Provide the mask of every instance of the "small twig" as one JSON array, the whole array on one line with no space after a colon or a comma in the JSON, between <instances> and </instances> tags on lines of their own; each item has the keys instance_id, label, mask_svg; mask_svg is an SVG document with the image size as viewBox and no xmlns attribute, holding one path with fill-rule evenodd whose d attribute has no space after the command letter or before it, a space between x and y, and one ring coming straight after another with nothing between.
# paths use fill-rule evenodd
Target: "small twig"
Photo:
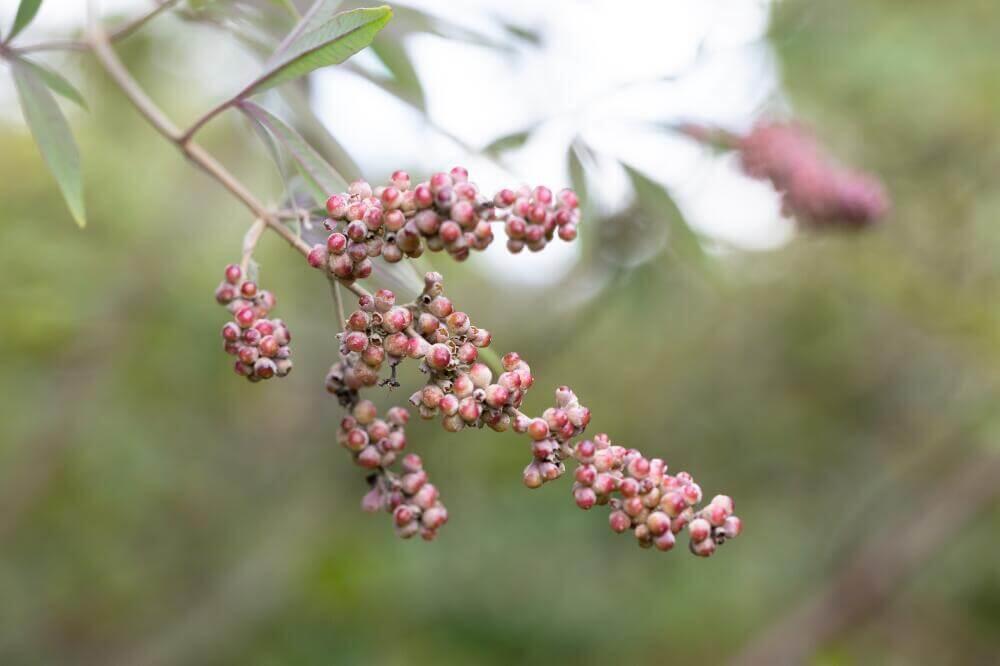
<instances>
[{"instance_id":1,"label":"small twig","mask_svg":"<svg viewBox=\"0 0 1000 666\"><path fill-rule=\"evenodd\" d=\"M109 41L114 42L126 38L144 26L150 21L168 9L177 4L178 0L163 0L158 2L154 8L127 21L108 34ZM20 47L11 47L9 50L15 53L26 53L42 51L79 51L84 52L90 50L90 45L87 41L79 40L53 40Z\"/></svg>"},{"instance_id":2,"label":"small twig","mask_svg":"<svg viewBox=\"0 0 1000 666\"><path fill-rule=\"evenodd\" d=\"M216 116L236 104L240 98L232 98L215 106L196 120L188 129L184 131L179 140L181 144L185 144L191 141L196 133L206 124Z\"/></svg>"},{"instance_id":3,"label":"small twig","mask_svg":"<svg viewBox=\"0 0 1000 666\"><path fill-rule=\"evenodd\" d=\"M338 330L342 330L346 320L343 298L340 289L340 283L331 278L330 280L331 290L338 317L339 317Z\"/></svg>"},{"instance_id":4,"label":"small twig","mask_svg":"<svg viewBox=\"0 0 1000 666\"><path fill-rule=\"evenodd\" d=\"M248 230L243 239L242 255L240 265L243 275L247 275L250 262L260 238L267 227L266 221L259 217L251 226Z\"/></svg>"}]
</instances>

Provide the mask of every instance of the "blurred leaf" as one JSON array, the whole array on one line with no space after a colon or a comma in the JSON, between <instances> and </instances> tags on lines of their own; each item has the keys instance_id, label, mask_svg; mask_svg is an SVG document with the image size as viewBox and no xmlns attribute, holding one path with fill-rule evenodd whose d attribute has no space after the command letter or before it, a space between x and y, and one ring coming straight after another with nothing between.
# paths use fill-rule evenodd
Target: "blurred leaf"
<instances>
[{"instance_id":1,"label":"blurred leaf","mask_svg":"<svg viewBox=\"0 0 1000 666\"><path fill-rule=\"evenodd\" d=\"M403 41L393 34L385 34L374 40L372 44L372 49L393 76L394 85L382 85L391 93L423 111L426 111L426 102L423 88L416 71L403 45Z\"/></svg>"},{"instance_id":2,"label":"blurred leaf","mask_svg":"<svg viewBox=\"0 0 1000 666\"><path fill-rule=\"evenodd\" d=\"M574 141L570 146L568 153L568 167L572 188L576 193L581 204L585 209L589 209L590 203L588 192L588 188L586 171L580 159L578 142Z\"/></svg>"},{"instance_id":3,"label":"blurred leaf","mask_svg":"<svg viewBox=\"0 0 1000 666\"><path fill-rule=\"evenodd\" d=\"M371 43L375 36L392 18L392 11L387 5L378 8L358 9L338 14L318 27L296 36L287 47L287 53L265 73L259 77L236 96L240 99L298 78L320 67L341 63Z\"/></svg>"},{"instance_id":4,"label":"blurred leaf","mask_svg":"<svg viewBox=\"0 0 1000 666\"><path fill-rule=\"evenodd\" d=\"M443 16L428 13L412 7L396 7L394 11L393 30L401 35L410 34L419 32L431 34L444 38L461 40L477 46L509 51L510 46L496 40L490 35L461 25Z\"/></svg>"},{"instance_id":5,"label":"blurred leaf","mask_svg":"<svg viewBox=\"0 0 1000 666\"><path fill-rule=\"evenodd\" d=\"M677 205L662 185L651 180L635 169L625 164L622 164L628 175L635 190L638 202L644 212L656 222L668 230L673 249L681 256L701 262L706 259L699 238L689 227Z\"/></svg>"},{"instance_id":6,"label":"blurred leaf","mask_svg":"<svg viewBox=\"0 0 1000 666\"><path fill-rule=\"evenodd\" d=\"M86 102L80 92L67 80L59 74L39 64L24 58L19 58L19 61L30 69L53 91L67 99L74 102L84 109L88 109Z\"/></svg>"},{"instance_id":7,"label":"blurred leaf","mask_svg":"<svg viewBox=\"0 0 1000 666\"><path fill-rule=\"evenodd\" d=\"M262 107L249 101L242 101L238 107L251 118L265 127L290 154L304 179L317 198L318 204L323 202L333 193L346 191L348 182L338 173L291 127Z\"/></svg>"},{"instance_id":8,"label":"blurred leaf","mask_svg":"<svg viewBox=\"0 0 1000 666\"><path fill-rule=\"evenodd\" d=\"M14 79L24 117L47 164L61 190L70 211L79 226L84 227L86 222L79 154L69 127L53 95L33 69L16 60L11 62Z\"/></svg>"},{"instance_id":9,"label":"blurred leaf","mask_svg":"<svg viewBox=\"0 0 1000 666\"><path fill-rule=\"evenodd\" d=\"M283 86L280 91L280 95L293 111L298 121L296 125L304 136L308 138L308 142L318 148L320 153L332 164L337 172L341 174L350 174L353 178L361 175L360 168L347 151L319 119L311 105L305 90L298 86Z\"/></svg>"},{"instance_id":10,"label":"blurred leaf","mask_svg":"<svg viewBox=\"0 0 1000 666\"><path fill-rule=\"evenodd\" d=\"M28 26L35 17L43 0L21 0L15 18L11 31L5 41L9 42L11 40L25 28Z\"/></svg>"},{"instance_id":11,"label":"blurred leaf","mask_svg":"<svg viewBox=\"0 0 1000 666\"><path fill-rule=\"evenodd\" d=\"M297 8L292 0L271 0L272 4L283 10L295 20L300 20L300 16Z\"/></svg>"},{"instance_id":12,"label":"blurred leaf","mask_svg":"<svg viewBox=\"0 0 1000 666\"><path fill-rule=\"evenodd\" d=\"M483 148L483 152L494 156L498 156L505 152L522 147L530 138L534 131L534 127L527 129L504 135L494 140ZM571 148L570 153L570 159L573 157Z\"/></svg>"},{"instance_id":13,"label":"blurred leaf","mask_svg":"<svg viewBox=\"0 0 1000 666\"><path fill-rule=\"evenodd\" d=\"M527 42L537 46L542 43L541 35L537 32L525 27L509 23L502 23L503 28L510 34L525 42Z\"/></svg>"}]
</instances>

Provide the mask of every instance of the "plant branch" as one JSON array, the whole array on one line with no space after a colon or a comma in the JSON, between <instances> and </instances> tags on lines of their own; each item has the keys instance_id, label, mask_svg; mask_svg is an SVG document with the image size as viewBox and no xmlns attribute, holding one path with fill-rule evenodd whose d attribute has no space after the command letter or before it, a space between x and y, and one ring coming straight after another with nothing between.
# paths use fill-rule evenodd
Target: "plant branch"
<instances>
[{"instance_id":1,"label":"plant branch","mask_svg":"<svg viewBox=\"0 0 1000 666\"><path fill-rule=\"evenodd\" d=\"M260 219L304 256L308 255L311 247L278 220L277 215L256 198L250 190L206 150L186 137L146 93L131 75L113 50L108 36L100 26L94 6L96 0L90 0L87 43L104 69L123 93L149 124L166 139L172 143L192 161L211 176L246 206L256 217ZM351 282L342 282L346 287L359 296L369 295L365 289Z\"/></svg>"},{"instance_id":2,"label":"plant branch","mask_svg":"<svg viewBox=\"0 0 1000 666\"><path fill-rule=\"evenodd\" d=\"M195 133L216 116L220 114L240 101L240 97L235 97L227 100L217 105L204 114L193 123L188 129L184 131L180 138L181 143L188 143L192 140Z\"/></svg>"},{"instance_id":3,"label":"plant branch","mask_svg":"<svg viewBox=\"0 0 1000 666\"><path fill-rule=\"evenodd\" d=\"M260 238L267 227L266 221L258 217L248 230L244 237L242 251L242 256L240 266L243 275L247 275L250 262Z\"/></svg>"}]
</instances>

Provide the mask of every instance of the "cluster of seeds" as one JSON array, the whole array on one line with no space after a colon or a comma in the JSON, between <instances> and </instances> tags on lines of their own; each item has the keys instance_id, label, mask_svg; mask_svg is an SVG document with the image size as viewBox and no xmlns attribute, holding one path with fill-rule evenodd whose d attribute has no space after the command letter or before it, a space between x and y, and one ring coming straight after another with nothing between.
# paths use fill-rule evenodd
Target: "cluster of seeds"
<instances>
[{"instance_id":1,"label":"cluster of seeds","mask_svg":"<svg viewBox=\"0 0 1000 666\"><path fill-rule=\"evenodd\" d=\"M422 539L429 541L435 538L440 527L448 521L448 511L441 501L436 486L429 482L427 473L423 468L421 458L415 454L408 454L401 459L402 475L385 474L373 480L373 489L364 497L363 506L366 510L376 511L384 508L392 514L396 532L399 537L406 539L419 533Z\"/></svg>"},{"instance_id":2,"label":"cluster of seeds","mask_svg":"<svg viewBox=\"0 0 1000 666\"><path fill-rule=\"evenodd\" d=\"M568 386L562 386L555 391L556 405L545 410L540 418L532 419L519 413L514 421L514 431L528 434L532 441L532 461L524 468L522 480L526 487L533 489L540 487L545 483L561 477L565 470L564 460L573 454L569 441L583 433L591 418L590 410L580 404L578 398Z\"/></svg>"},{"instance_id":3,"label":"cluster of seeds","mask_svg":"<svg viewBox=\"0 0 1000 666\"><path fill-rule=\"evenodd\" d=\"M232 264L225 268L225 276L215 292L217 301L225 306L233 315L234 320L226 323L221 330L225 352L237 357L234 366L235 372L253 382L277 376L286 376L292 369L289 344L291 336L287 327L281 319L268 319L267 316L276 303L272 292L259 289L256 283L250 280L243 280L243 271L238 265Z\"/></svg>"},{"instance_id":4,"label":"cluster of seeds","mask_svg":"<svg viewBox=\"0 0 1000 666\"><path fill-rule=\"evenodd\" d=\"M457 432L468 426L488 426L497 431L506 431L511 425L513 417L534 380L527 364L514 352L502 358L503 370L495 379L488 365L477 361L480 349L489 345L492 339L490 332L472 325L467 313L455 310L451 302L443 293L442 277L437 272L425 275L425 288L416 305L415 332L421 342L428 345L421 368L428 376L427 384L409 398L426 420L441 414L443 427L450 432Z\"/></svg>"},{"instance_id":5,"label":"cluster of seeds","mask_svg":"<svg viewBox=\"0 0 1000 666\"><path fill-rule=\"evenodd\" d=\"M468 171L462 167L455 167L449 173L437 172L427 181L411 186L410 176L401 170L393 173L389 184L374 188L363 180L353 182L346 193L332 195L326 202L329 218L324 225L330 233L325 245L315 245L306 257L311 266L327 270L337 278L347 281L368 277L372 270L372 258L381 256L390 263L399 262L404 256L414 258L426 251L447 251L455 260L465 260L472 250L485 250L494 241L492 222L505 221L510 251L517 252L526 246L533 251L541 250L557 233L564 241L574 240L580 217L577 195L571 190L563 190L557 196L545 187L500 190L491 200L481 195L477 186L468 180Z\"/></svg>"},{"instance_id":6,"label":"cluster of seeds","mask_svg":"<svg viewBox=\"0 0 1000 666\"><path fill-rule=\"evenodd\" d=\"M524 470L523 483L533 489L564 474L566 458L578 460L573 491L576 504L586 510L598 504L611 506L610 525L616 533L632 529L640 545L670 551L678 533L687 526L693 554L708 556L727 539L737 536L742 528L728 496L717 496L701 510L702 490L685 471L670 476L662 459L645 459L638 450L613 445L606 434L572 444L587 428L592 415L568 386L555 390L555 405L533 419L518 409L534 380L529 365L513 352L501 358L502 371L494 381L492 369L478 360L479 350L492 342L490 332L473 326L467 313L457 310L445 295L441 274L426 273L424 290L415 302L397 306L393 292L384 289L359 299L359 308L347 318L340 340L341 358L327 376L327 389L352 411L341 423L338 441L352 453L356 464L371 471L371 488L361 504L367 510L392 512L397 533L406 539L417 534L430 541L448 517L436 487L428 482L419 457L409 454L402 459L403 474L398 475L389 469L406 445L403 429L410 414L398 406L390 409L385 420L378 419L374 404L357 396L360 390L378 383L382 367L388 360L393 375L382 383L395 383L396 366L406 358L418 359L429 381L409 398L423 418L430 419L440 415L444 429L453 433L471 425L527 434L532 442L532 460Z\"/></svg>"},{"instance_id":7,"label":"cluster of seeds","mask_svg":"<svg viewBox=\"0 0 1000 666\"><path fill-rule=\"evenodd\" d=\"M407 333L414 321L411 308L395 305L395 293L386 289L381 289L372 296L362 296L359 300L359 308L350 314L344 323L344 329L340 336L340 361L333 366L327 376L327 390L339 396L342 403L353 401L352 394L364 387L377 385L383 364L388 360L394 375L385 382L395 385L395 368L405 357L422 358L429 346Z\"/></svg>"},{"instance_id":8,"label":"cluster of seeds","mask_svg":"<svg viewBox=\"0 0 1000 666\"><path fill-rule=\"evenodd\" d=\"M499 209L508 211L505 217L505 230L508 237L507 248L513 253L519 252L526 247L532 251L541 251L557 234L560 239L568 242L576 239L580 213L578 197L571 189L565 189L554 195L551 190L543 186L534 188L524 187L515 192L509 189L501 190L494 198L494 205Z\"/></svg>"},{"instance_id":9,"label":"cluster of seeds","mask_svg":"<svg viewBox=\"0 0 1000 666\"><path fill-rule=\"evenodd\" d=\"M580 441L573 449L573 456L580 464L575 470L574 497L577 506L586 510L596 505L609 505L612 510L609 517L610 528L619 534L631 528L641 547L667 551L674 547L677 533L687 527L691 538L690 547L692 553L706 557L712 554L725 540L739 535L742 526L739 518L733 515L733 500L727 496L716 496L703 508L697 511L696 507L702 500L702 490L687 472L669 475L664 460L657 458L647 459L637 450L614 445L606 434L599 434L591 440Z\"/></svg>"},{"instance_id":10,"label":"cluster of seeds","mask_svg":"<svg viewBox=\"0 0 1000 666\"><path fill-rule=\"evenodd\" d=\"M390 467L406 444L405 434L403 429L408 421L409 413L402 407L393 407L387 412L386 420L378 419L375 404L368 400L359 400L353 407L350 414L342 419L338 436L339 443L353 454L354 461L358 466L371 470Z\"/></svg>"},{"instance_id":11,"label":"cluster of seeds","mask_svg":"<svg viewBox=\"0 0 1000 666\"><path fill-rule=\"evenodd\" d=\"M362 500L362 509L373 512L383 510L392 514L396 532L401 538L409 538L419 533L424 540L432 540L448 517L447 510L441 502L437 488L430 483L419 456L412 454L405 455L401 460L402 475L389 469L406 446L405 427L409 418L407 410L401 407L393 407L388 410L385 420L378 418L376 406L369 400L359 400L352 406L351 413L341 421L338 437L339 443L352 453L355 464L370 471L369 481L372 487Z\"/></svg>"}]
</instances>

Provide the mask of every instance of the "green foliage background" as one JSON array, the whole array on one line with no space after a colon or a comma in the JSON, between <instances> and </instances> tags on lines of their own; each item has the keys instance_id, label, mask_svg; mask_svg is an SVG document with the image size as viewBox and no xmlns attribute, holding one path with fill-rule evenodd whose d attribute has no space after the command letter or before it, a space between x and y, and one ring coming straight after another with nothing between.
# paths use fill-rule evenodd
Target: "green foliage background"
<instances>
[{"instance_id":1,"label":"green foliage background","mask_svg":"<svg viewBox=\"0 0 1000 666\"><path fill-rule=\"evenodd\" d=\"M295 336L296 369L288 379L254 386L233 377L216 339L224 314L211 299L221 268L236 254L247 214L153 134L89 64L84 70L91 114L69 109L84 160L90 224L77 231L22 124L0 126L0 240L2 344L0 458L0 663L296 664L641 663L688 659L714 664L732 655L830 579L864 542L886 538L962 462L998 455L1000 239L1000 74L995 43L1000 11L988 0L944 3L852 0L778 3L772 37L793 106L841 158L883 175L896 201L888 224L866 235L801 237L778 251L714 258L711 275L670 253L615 279L612 290L578 310L556 308L574 285L513 297L464 267L440 261L455 301L493 330L498 350L518 349L537 373L531 409L548 405L551 387L568 382L595 412L593 427L694 473L708 493L732 493L748 529L709 560L643 551L607 530L604 513L575 510L566 480L529 493L519 485L527 447L514 436L477 433L449 436L432 423L415 423L409 437L437 479L453 517L434 544L396 541L385 516L364 515L357 507L364 483L333 439L340 408L320 388L335 349L327 287L275 238L267 237L259 260ZM816 663L986 663L1000 653L1000 512L990 503L955 514L964 527L948 537L888 601L814 654ZM204 139L262 191L275 191L274 171L245 124L230 113ZM120 52L177 116L193 117L209 100L156 64L153 41L133 37Z\"/></svg>"}]
</instances>

